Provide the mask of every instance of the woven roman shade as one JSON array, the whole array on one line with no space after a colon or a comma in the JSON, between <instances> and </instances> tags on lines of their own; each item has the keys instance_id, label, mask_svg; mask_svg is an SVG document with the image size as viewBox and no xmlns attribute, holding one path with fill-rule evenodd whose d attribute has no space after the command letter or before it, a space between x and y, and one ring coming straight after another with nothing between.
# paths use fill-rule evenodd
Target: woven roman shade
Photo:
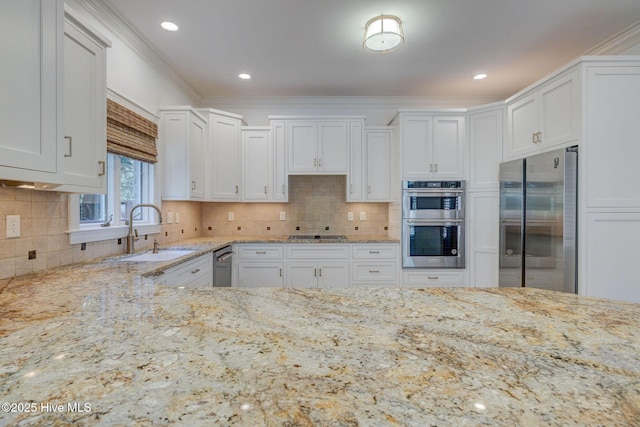
<instances>
[{"instance_id":1,"label":"woven roman shade","mask_svg":"<svg viewBox=\"0 0 640 427\"><path fill-rule=\"evenodd\" d=\"M157 154L156 141L158 134L158 128L156 124L121 105L107 98L107 151L116 154L151 163L157 163Z\"/></svg>"}]
</instances>

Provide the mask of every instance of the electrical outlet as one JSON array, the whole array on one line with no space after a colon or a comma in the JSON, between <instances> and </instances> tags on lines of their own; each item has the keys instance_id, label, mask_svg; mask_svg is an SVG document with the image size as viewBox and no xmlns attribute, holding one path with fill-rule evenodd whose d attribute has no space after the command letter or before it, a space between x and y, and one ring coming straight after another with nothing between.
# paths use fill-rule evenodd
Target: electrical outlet
<instances>
[{"instance_id":1,"label":"electrical outlet","mask_svg":"<svg viewBox=\"0 0 640 427\"><path fill-rule=\"evenodd\" d=\"M349 221L353 221L354 219L354 217L353 212L348 212L347 216L347 220Z\"/></svg>"},{"instance_id":2,"label":"electrical outlet","mask_svg":"<svg viewBox=\"0 0 640 427\"><path fill-rule=\"evenodd\" d=\"M168 224L172 224L174 220L174 216L173 212L167 212L166 217L166 223Z\"/></svg>"},{"instance_id":3,"label":"electrical outlet","mask_svg":"<svg viewBox=\"0 0 640 427\"><path fill-rule=\"evenodd\" d=\"M177 225L180 221L180 215L177 211L175 214L175 222Z\"/></svg>"},{"instance_id":4,"label":"electrical outlet","mask_svg":"<svg viewBox=\"0 0 640 427\"><path fill-rule=\"evenodd\" d=\"M280 211L280 219L281 221L285 221L286 219L286 212L284 211Z\"/></svg>"},{"instance_id":5,"label":"electrical outlet","mask_svg":"<svg viewBox=\"0 0 640 427\"><path fill-rule=\"evenodd\" d=\"M360 212L360 217L359 215L360 221L366 221L366 212Z\"/></svg>"},{"instance_id":6,"label":"electrical outlet","mask_svg":"<svg viewBox=\"0 0 640 427\"><path fill-rule=\"evenodd\" d=\"M6 215L6 238L20 238L20 215Z\"/></svg>"},{"instance_id":7,"label":"electrical outlet","mask_svg":"<svg viewBox=\"0 0 640 427\"><path fill-rule=\"evenodd\" d=\"M228 221L234 221L235 217L234 219L234 212L228 212Z\"/></svg>"}]
</instances>

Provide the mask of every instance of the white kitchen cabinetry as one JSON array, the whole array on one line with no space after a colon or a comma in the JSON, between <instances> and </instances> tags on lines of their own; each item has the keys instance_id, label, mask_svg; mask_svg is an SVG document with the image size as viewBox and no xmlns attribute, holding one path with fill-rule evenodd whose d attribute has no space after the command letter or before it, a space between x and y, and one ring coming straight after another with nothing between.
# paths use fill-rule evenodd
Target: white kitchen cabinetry
<instances>
[{"instance_id":1,"label":"white kitchen cabinetry","mask_svg":"<svg viewBox=\"0 0 640 427\"><path fill-rule=\"evenodd\" d=\"M473 110L468 114L467 118L469 129L469 157L470 172L467 187L468 191L483 190L499 190L499 176L503 145L505 108L503 103Z\"/></svg>"},{"instance_id":2,"label":"white kitchen cabinetry","mask_svg":"<svg viewBox=\"0 0 640 427\"><path fill-rule=\"evenodd\" d=\"M349 165L349 143L351 127L348 120L288 120L287 125L286 141L288 154L288 174L347 174Z\"/></svg>"},{"instance_id":3,"label":"white kitchen cabinetry","mask_svg":"<svg viewBox=\"0 0 640 427\"><path fill-rule=\"evenodd\" d=\"M431 270L427 271L418 269L414 271L403 270L403 285L406 287L414 287L418 288L422 287L426 288L441 287L465 287L464 280L464 274L462 271L442 270Z\"/></svg>"},{"instance_id":4,"label":"white kitchen cabinetry","mask_svg":"<svg viewBox=\"0 0 640 427\"><path fill-rule=\"evenodd\" d=\"M205 193L205 179L204 172L207 137L206 136L206 123L203 117L196 111L187 106L182 107L171 107L160 110L160 136L163 156L164 176L164 183L163 200L203 200Z\"/></svg>"},{"instance_id":5,"label":"white kitchen cabinetry","mask_svg":"<svg viewBox=\"0 0 640 427\"><path fill-rule=\"evenodd\" d=\"M75 18L67 9L65 15L64 59L64 135L62 173L64 185L55 190L60 191L68 191L92 193L106 193L106 72L106 49L110 46L110 42Z\"/></svg>"},{"instance_id":6,"label":"white kitchen cabinetry","mask_svg":"<svg viewBox=\"0 0 640 427\"><path fill-rule=\"evenodd\" d=\"M62 183L61 171L63 150L63 87L64 4L62 0L7 0L2 2L2 12L0 16L0 38L5 42L1 45L3 90L0 104L0 180L9 180L58 184Z\"/></svg>"},{"instance_id":7,"label":"white kitchen cabinetry","mask_svg":"<svg viewBox=\"0 0 640 427\"><path fill-rule=\"evenodd\" d=\"M268 201L272 199L271 194L273 189L272 185L273 163L269 128L257 127L243 127L242 132L243 182L242 186L243 190L243 200L248 201Z\"/></svg>"},{"instance_id":8,"label":"white kitchen cabinetry","mask_svg":"<svg viewBox=\"0 0 640 427\"><path fill-rule=\"evenodd\" d=\"M286 148L286 123L281 120L271 120L271 136L273 155L273 183L272 200L278 202L288 202L288 185L287 166L286 161L287 157Z\"/></svg>"},{"instance_id":9,"label":"white kitchen cabinetry","mask_svg":"<svg viewBox=\"0 0 640 427\"><path fill-rule=\"evenodd\" d=\"M234 284L239 287L284 287L284 249L283 245L268 244L238 244L235 249L237 256L237 279Z\"/></svg>"},{"instance_id":10,"label":"white kitchen cabinetry","mask_svg":"<svg viewBox=\"0 0 640 427\"><path fill-rule=\"evenodd\" d=\"M207 122L207 130L209 141L210 151L207 157L207 167L205 171L205 178L210 187L210 193L206 198L211 201L238 201L242 198L241 187L242 177L241 134L242 116L211 109L199 109L198 111L204 116Z\"/></svg>"},{"instance_id":11,"label":"white kitchen cabinetry","mask_svg":"<svg viewBox=\"0 0 640 427\"><path fill-rule=\"evenodd\" d=\"M507 140L505 146L504 161L523 157L529 154L546 151L552 148L570 144L579 139L580 103L580 89L578 71L570 70L550 81L544 85L507 100Z\"/></svg>"},{"instance_id":12,"label":"white kitchen cabinetry","mask_svg":"<svg viewBox=\"0 0 640 427\"><path fill-rule=\"evenodd\" d=\"M399 257L398 245L392 244L352 244L351 282L351 286L390 286L397 287L399 279L398 273Z\"/></svg>"},{"instance_id":13,"label":"white kitchen cabinetry","mask_svg":"<svg viewBox=\"0 0 640 427\"><path fill-rule=\"evenodd\" d=\"M176 287L195 288L213 287L213 257L212 253L208 253L191 260L186 261L178 265L165 270L160 274L153 277L154 284Z\"/></svg>"},{"instance_id":14,"label":"white kitchen cabinetry","mask_svg":"<svg viewBox=\"0 0 640 427\"><path fill-rule=\"evenodd\" d=\"M333 287L349 287L349 244L334 245L328 244L313 244L309 245L297 244L286 245L286 286L292 288L318 287L322 288Z\"/></svg>"},{"instance_id":15,"label":"white kitchen cabinetry","mask_svg":"<svg viewBox=\"0 0 640 427\"><path fill-rule=\"evenodd\" d=\"M433 115L422 113L405 113L401 112L399 116L399 127L402 149L403 179L436 179L465 178L464 166L465 148L465 117L453 115L449 116Z\"/></svg>"},{"instance_id":16,"label":"white kitchen cabinetry","mask_svg":"<svg viewBox=\"0 0 640 427\"><path fill-rule=\"evenodd\" d=\"M392 135L393 129L389 127L365 127L364 138L357 139L352 137L351 142L350 168L347 192L347 202L359 201L382 202L391 202L391 165Z\"/></svg>"}]
</instances>

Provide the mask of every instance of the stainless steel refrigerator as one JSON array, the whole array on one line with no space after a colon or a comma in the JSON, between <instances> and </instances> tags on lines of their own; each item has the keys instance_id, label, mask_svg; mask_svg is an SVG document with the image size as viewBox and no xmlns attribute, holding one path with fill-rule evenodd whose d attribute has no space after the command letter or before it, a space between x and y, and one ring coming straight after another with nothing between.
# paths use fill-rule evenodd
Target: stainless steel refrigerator
<instances>
[{"instance_id":1,"label":"stainless steel refrigerator","mask_svg":"<svg viewBox=\"0 0 640 427\"><path fill-rule=\"evenodd\" d=\"M572 147L529 157L524 159L502 163L500 167L500 252L499 287L532 287L572 293L577 293L577 189L578 147Z\"/></svg>"}]
</instances>

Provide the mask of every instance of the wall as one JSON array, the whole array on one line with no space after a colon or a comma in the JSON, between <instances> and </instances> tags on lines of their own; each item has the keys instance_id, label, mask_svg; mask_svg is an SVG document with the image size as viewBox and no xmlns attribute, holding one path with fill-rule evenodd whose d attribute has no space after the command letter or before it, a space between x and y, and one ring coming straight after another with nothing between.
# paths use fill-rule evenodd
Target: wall
<instances>
[{"instance_id":1,"label":"wall","mask_svg":"<svg viewBox=\"0 0 640 427\"><path fill-rule=\"evenodd\" d=\"M269 236L286 236L292 234L335 234L355 236L387 235L388 219L388 203L345 203L345 176L289 176L289 203L204 203L202 207L203 235L208 236L218 235ZM347 221L347 212L354 212L354 221ZM366 221L359 221L359 212L366 212ZM235 221L228 221L228 212L233 212ZM280 221L280 212L285 212L286 220Z\"/></svg>"}]
</instances>

